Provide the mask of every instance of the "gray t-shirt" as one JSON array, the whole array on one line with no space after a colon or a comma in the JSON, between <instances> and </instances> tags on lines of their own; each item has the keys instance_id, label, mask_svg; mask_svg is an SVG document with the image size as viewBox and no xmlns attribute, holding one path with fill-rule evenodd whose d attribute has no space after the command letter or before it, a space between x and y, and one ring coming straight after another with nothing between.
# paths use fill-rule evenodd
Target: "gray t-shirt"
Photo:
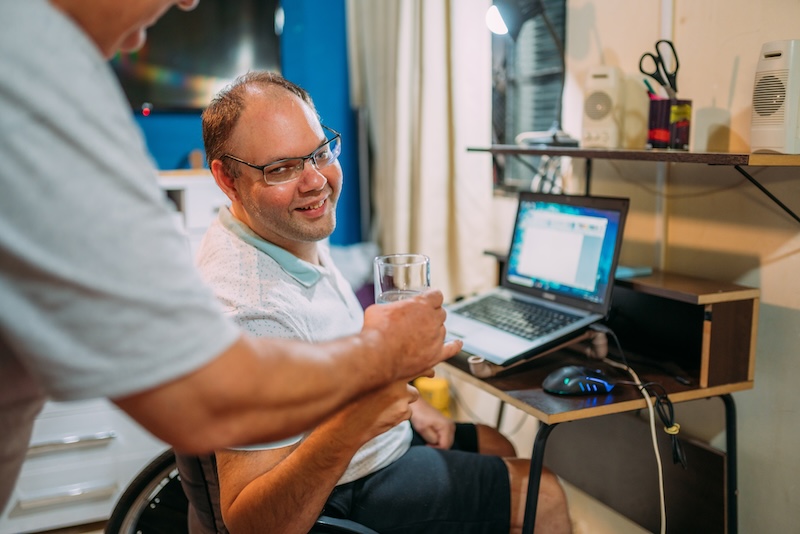
<instances>
[{"instance_id":1,"label":"gray t-shirt","mask_svg":"<svg viewBox=\"0 0 800 534\"><path fill-rule=\"evenodd\" d=\"M175 227L167 203L157 183L157 173L114 74L95 46L72 21L44 0L2 0L0 8L0 328L0 509L5 505L29 440L32 421L46 397L67 400L95 397L119 397L157 386L201 367L230 346L241 331L220 313L219 305L197 275L186 240Z\"/></svg>"}]
</instances>

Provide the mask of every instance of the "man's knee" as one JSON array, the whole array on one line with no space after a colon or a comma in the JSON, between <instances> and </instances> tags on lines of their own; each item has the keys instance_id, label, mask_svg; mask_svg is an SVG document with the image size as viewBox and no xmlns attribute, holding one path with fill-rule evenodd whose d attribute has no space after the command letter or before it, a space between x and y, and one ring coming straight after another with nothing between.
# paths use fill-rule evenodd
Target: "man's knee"
<instances>
[{"instance_id":1,"label":"man's knee","mask_svg":"<svg viewBox=\"0 0 800 534\"><path fill-rule=\"evenodd\" d=\"M511 458L516 457L516 452L512 443L502 434L494 428L480 424L476 424L478 443L478 453Z\"/></svg>"},{"instance_id":2,"label":"man's knee","mask_svg":"<svg viewBox=\"0 0 800 534\"><path fill-rule=\"evenodd\" d=\"M550 504L560 506L561 504L566 502L566 495L559 479L556 474L549 470L544 468L541 475L539 490L539 496L540 502L544 505ZM547 499L550 503L544 503Z\"/></svg>"},{"instance_id":3,"label":"man's knee","mask_svg":"<svg viewBox=\"0 0 800 534\"><path fill-rule=\"evenodd\" d=\"M539 489L537 497L537 527L536 532L545 532L566 533L571 532L571 527L566 496L558 478L552 471L543 468L539 482ZM530 461L526 459L504 458L508 470L511 494L511 532L517 532L523 523L526 504L530 470Z\"/></svg>"}]
</instances>

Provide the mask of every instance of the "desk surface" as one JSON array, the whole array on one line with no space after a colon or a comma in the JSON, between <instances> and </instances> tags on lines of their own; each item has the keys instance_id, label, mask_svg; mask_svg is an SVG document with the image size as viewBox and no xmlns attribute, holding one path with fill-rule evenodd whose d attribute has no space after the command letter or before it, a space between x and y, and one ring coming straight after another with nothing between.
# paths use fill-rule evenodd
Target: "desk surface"
<instances>
[{"instance_id":1,"label":"desk surface","mask_svg":"<svg viewBox=\"0 0 800 534\"><path fill-rule=\"evenodd\" d=\"M573 351L563 350L538 358L492 377L484 379L476 377L470 373L467 361L468 354L462 353L445 362L456 376L495 396L546 424L553 424L647 408L644 399L634 386L617 385L611 393L603 395L569 396L560 396L547 393L540 387L544 379L552 370L568 364L586 365L593 361ZM753 388L753 381L748 381L704 388L694 385L683 385L669 375L661 371L637 364L632 366L643 382L654 381L663 385L673 403L712 397ZM631 377L623 373L608 366L608 374L629 381ZM603 362L596 362L598 366L605 368Z\"/></svg>"}]
</instances>

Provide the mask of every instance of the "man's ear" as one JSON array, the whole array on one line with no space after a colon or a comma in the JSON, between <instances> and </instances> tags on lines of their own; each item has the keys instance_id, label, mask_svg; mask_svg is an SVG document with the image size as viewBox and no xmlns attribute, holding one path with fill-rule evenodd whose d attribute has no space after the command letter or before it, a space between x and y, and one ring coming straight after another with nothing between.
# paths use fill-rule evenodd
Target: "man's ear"
<instances>
[{"instance_id":1,"label":"man's ear","mask_svg":"<svg viewBox=\"0 0 800 534\"><path fill-rule=\"evenodd\" d=\"M211 162L210 169L218 186L234 204L240 202L240 199L237 188L237 181L227 173L221 160L216 159Z\"/></svg>"}]
</instances>

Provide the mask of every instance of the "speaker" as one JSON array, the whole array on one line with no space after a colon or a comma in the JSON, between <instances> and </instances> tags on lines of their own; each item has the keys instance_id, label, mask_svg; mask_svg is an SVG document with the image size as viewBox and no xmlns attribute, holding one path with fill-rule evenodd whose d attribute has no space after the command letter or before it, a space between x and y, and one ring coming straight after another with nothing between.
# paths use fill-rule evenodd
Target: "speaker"
<instances>
[{"instance_id":1,"label":"speaker","mask_svg":"<svg viewBox=\"0 0 800 534\"><path fill-rule=\"evenodd\" d=\"M800 40L784 40L764 43L756 69L753 98L751 129L751 152L765 152L789 154L800 154Z\"/></svg>"},{"instance_id":2,"label":"speaker","mask_svg":"<svg viewBox=\"0 0 800 534\"><path fill-rule=\"evenodd\" d=\"M581 147L592 148L620 148L624 123L624 80L619 69L611 66L598 66L590 69L587 77L583 116L583 130L581 142Z\"/></svg>"}]
</instances>

